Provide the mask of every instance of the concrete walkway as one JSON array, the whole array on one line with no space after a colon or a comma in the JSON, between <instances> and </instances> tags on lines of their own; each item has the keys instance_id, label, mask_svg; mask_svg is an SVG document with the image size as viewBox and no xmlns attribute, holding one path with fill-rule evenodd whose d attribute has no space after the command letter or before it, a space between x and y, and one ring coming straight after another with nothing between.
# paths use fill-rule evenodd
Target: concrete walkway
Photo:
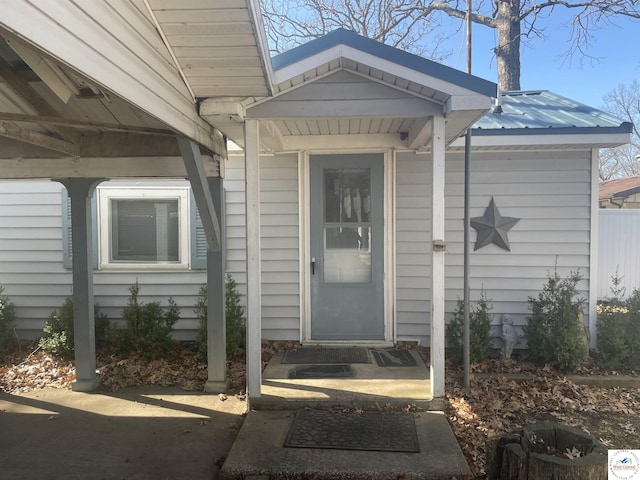
<instances>
[{"instance_id":1,"label":"concrete walkway","mask_svg":"<svg viewBox=\"0 0 640 480\"><path fill-rule=\"evenodd\" d=\"M115 393L83 393L48 388L24 394L0 394L0 478L9 480L54 479L132 479L139 480L186 479L210 480L217 477L218 471L234 440L246 410L246 403L232 397L223 402L216 395L186 392L172 387L128 388Z\"/></svg>"},{"instance_id":2,"label":"concrete walkway","mask_svg":"<svg viewBox=\"0 0 640 480\"><path fill-rule=\"evenodd\" d=\"M245 479L267 480L275 478L318 479L401 479L444 480L470 478L471 472L443 412L437 410L443 404L432 399L428 370L417 352L411 351L417 365L409 367L379 367L373 360L371 364L351 364L352 378L289 378L296 365L282 364L283 353L275 355L263 373L262 398L258 401L252 400L250 411L222 469L220 477L226 480ZM421 453L410 453L300 448L284 448L283 444L294 420L296 408L329 408L336 405L377 409L413 406L426 411L413 412Z\"/></svg>"},{"instance_id":3,"label":"concrete walkway","mask_svg":"<svg viewBox=\"0 0 640 480\"><path fill-rule=\"evenodd\" d=\"M444 414L437 411L414 412L421 453L404 453L284 448L283 443L293 421L296 409L302 407L327 408L337 404L370 408L406 407L432 409L439 407L432 401L427 368L415 351L411 353L416 360L416 367L379 367L375 364L352 364L353 378L289 379L289 372L295 365L282 365L282 354L274 357L264 372L262 400L250 406L264 409L250 411L242 424L247 404L231 396L224 402L216 395L184 391L171 387L127 388L115 393L80 393L67 390L45 389L23 394L0 394L0 479L22 480L41 479L129 479L134 480L244 478L273 479L277 478L352 479L462 479L470 472Z\"/></svg>"}]
</instances>

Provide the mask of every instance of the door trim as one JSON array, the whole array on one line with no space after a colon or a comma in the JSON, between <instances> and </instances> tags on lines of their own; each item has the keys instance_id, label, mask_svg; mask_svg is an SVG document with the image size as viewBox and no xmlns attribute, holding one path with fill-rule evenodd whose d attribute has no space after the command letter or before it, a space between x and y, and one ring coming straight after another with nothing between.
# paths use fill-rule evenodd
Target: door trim
<instances>
[{"instance_id":1,"label":"door trim","mask_svg":"<svg viewBox=\"0 0 640 480\"><path fill-rule=\"evenodd\" d=\"M384 190L383 209L384 239L383 243L384 287L384 342L390 344L396 341L395 313L396 309L395 294L395 194L395 150L362 150L344 151L298 151L299 234L300 316L300 343L319 343L311 340L311 288L309 275L311 258L310 251L310 156L317 154L375 153L383 155L383 180ZM352 344L361 343L351 340L323 342L335 344L346 343ZM364 343L381 344L381 341L368 341Z\"/></svg>"}]
</instances>

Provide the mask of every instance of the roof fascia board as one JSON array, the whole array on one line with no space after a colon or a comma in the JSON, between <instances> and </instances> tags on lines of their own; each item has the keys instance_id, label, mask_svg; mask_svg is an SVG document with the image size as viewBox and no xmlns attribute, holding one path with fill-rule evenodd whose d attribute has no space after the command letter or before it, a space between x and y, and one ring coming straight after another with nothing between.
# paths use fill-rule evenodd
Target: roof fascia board
<instances>
[{"instance_id":1,"label":"roof fascia board","mask_svg":"<svg viewBox=\"0 0 640 480\"><path fill-rule=\"evenodd\" d=\"M274 79L274 73L271 59L269 54L269 50L267 38L263 23L259 4L259 0L246 0L252 26L258 50L260 54L260 61L264 69L266 75L267 87L269 91L269 95L273 93Z\"/></svg>"},{"instance_id":2,"label":"roof fascia board","mask_svg":"<svg viewBox=\"0 0 640 480\"><path fill-rule=\"evenodd\" d=\"M506 130L494 130L492 135L485 133L479 136L477 130L472 130L472 147L496 147L507 146L520 147L524 146L571 145L583 145L587 147L622 145L629 142L630 138L629 134L623 133L612 134L604 133L583 132L582 134L554 134L548 133L544 134L532 132L525 134L510 133ZM460 147L464 145L464 139L460 137L450 144L453 147Z\"/></svg>"}]
</instances>

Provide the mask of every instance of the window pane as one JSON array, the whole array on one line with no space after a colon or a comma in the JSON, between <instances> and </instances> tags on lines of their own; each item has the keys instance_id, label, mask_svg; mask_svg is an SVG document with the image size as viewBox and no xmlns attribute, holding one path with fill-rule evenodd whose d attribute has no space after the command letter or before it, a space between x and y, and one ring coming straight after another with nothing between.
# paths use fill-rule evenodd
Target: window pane
<instances>
[{"instance_id":1,"label":"window pane","mask_svg":"<svg viewBox=\"0 0 640 480\"><path fill-rule=\"evenodd\" d=\"M371 246L370 200L371 176L369 168L349 169L324 169L324 176L324 278L324 283L371 283Z\"/></svg>"},{"instance_id":2,"label":"window pane","mask_svg":"<svg viewBox=\"0 0 640 480\"><path fill-rule=\"evenodd\" d=\"M111 239L112 243L111 256L113 261L139 262L179 262L179 203L177 199L125 199L111 201Z\"/></svg>"}]
</instances>

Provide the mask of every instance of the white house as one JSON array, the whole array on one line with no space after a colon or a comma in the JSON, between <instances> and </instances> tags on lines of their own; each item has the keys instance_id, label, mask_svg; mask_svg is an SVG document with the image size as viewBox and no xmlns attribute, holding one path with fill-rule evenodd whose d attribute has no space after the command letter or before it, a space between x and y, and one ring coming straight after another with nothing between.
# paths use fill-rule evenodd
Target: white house
<instances>
[{"instance_id":1,"label":"white house","mask_svg":"<svg viewBox=\"0 0 640 480\"><path fill-rule=\"evenodd\" d=\"M472 126L471 210L475 248L470 260L471 298L477 300L482 289L494 304L494 315L511 314L521 326L527 319L528 297L538 292L554 268L562 275L578 269L584 277L580 287L590 306L585 317L595 342L595 280L597 243L598 149L628 142L631 126L594 109L546 91L496 93L495 84L340 29L269 60L254 1L226 0L239 10L212 7L202 0L202 10L165 10L154 0L147 11L141 2L121 0L126 13L117 18L106 6L80 11L52 26L25 2L14 2L0 24L4 77L15 75L22 58L35 78L29 85L52 106L17 115L3 96L1 125L26 119L32 126L20 136L0 133L11 147L3 156L0 176L13 182L0 183L0 281L16 305L22 331L37 331L73 286L74 304L92 319L93 298L115 318L124 305L127 287L137 278L154 300L174 296L187 315L178 329L193 330L196 322L188 316L200 283L208 281L211 294L209 388L221 388L225 381L221 315L223 271L231 272L245 294L248 325L248 396L260 397L260 338L297 340L303 343L386 345L409 339L430 347L432 392L444 396L444 326L463 288L464 132ZM79 390L96 386L94 348L88 325L76 325L83 333L76 342ZM80 90L63 105L45 64L68 79L88 83L95 99L83 99ZM100 49L100 62L84 62L71 51L105 42L117 28L139 41ZM240 32L225 24L214 41L199 26L225 16L229 22L256 27ZM63 34L87 17L102 29L71 38ZM33 182L33 178L58 179L70 192L71 235L67 227L68 203L58 183ZM96 121L94 110L117 108L111 121ZM227 151L221 135L241 146L242 152ZM57 41L24 24L25 15ZM36 134L36 149L24 147L29 132ZM75 103L90 120L76 120ZM159 84L145 89L147 77ZM116 72L124 78L108 83ZM89 110L84 101L99 102ZM202 213L199 227L194 207Z\"/></svg>"}]
</instances>

